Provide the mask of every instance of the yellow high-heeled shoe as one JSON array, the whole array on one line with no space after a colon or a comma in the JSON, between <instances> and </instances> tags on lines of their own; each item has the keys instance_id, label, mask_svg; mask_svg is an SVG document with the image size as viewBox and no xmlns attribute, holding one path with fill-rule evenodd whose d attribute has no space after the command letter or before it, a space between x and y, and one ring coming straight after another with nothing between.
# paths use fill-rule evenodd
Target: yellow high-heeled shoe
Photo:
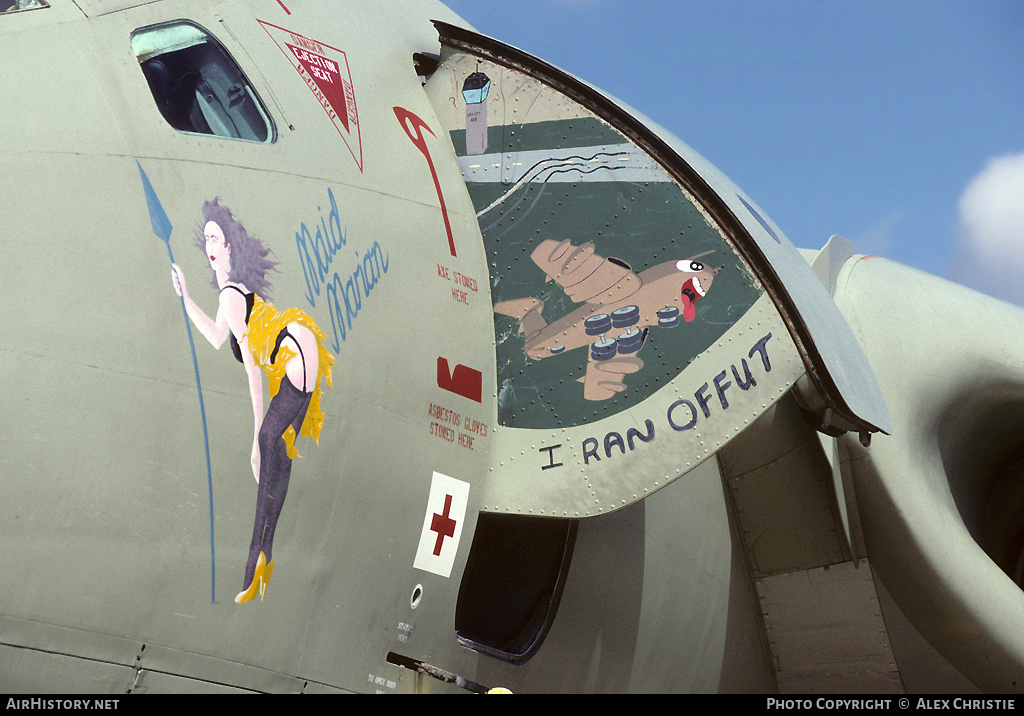
<instances>
[{"instance_id":1,"label":"yellow high-heeled shoe","mask_svg":"<svg viewBox=\"0 0 1024 716\"><path fill-rule=\"evenodd\" d=\"M272 558L268 564L267 562L260 589L260 598L262 603L266 590L274 570L274 563Z\"/></svg>"},{"instance_id":2,"label":"yellow high-heeled shoe","mask_svg":"<svg viewBox=\"0 0 1024 716\"><path fill-rule=\"evenodd\" d=\"M247 602L253 599L259 591L261 595L265 588L264 584L265 578L266 561L264 553L261 552L258 558L252 581L247 589L239 593L236 596L234 601L239 604Z\"/></svg>"}]
</instances>

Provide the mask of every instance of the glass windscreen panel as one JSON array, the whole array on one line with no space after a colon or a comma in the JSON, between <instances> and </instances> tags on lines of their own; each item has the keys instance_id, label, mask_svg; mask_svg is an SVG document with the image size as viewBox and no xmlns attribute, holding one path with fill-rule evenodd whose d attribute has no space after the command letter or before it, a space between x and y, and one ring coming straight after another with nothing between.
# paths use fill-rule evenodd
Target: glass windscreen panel
<instances>
[{"instance_id":1,"label":"glass windscreen panel","mask_svg":"<svg viewBox=\"0 0 1024 716\"><path fill-rule=\"evenodd\" d=\"M178 131L269 143L273 138L272 125L264 108L250 84L226 49L204 29L192 23L181 21L137 30L131 37L131 44L158 108L166 121Z\"/></svg>"},{"instance_id":2,"label":"glass windscreen panel","mask_svg":"<svg viewBox=\"0 0 1024 716\"><path fill-rule=\"evenodd\" d=\"M0 14L7 14L27 10L41 9L48 8L49 4L43 0L0 0Z\"/></svg>"}]
</instances>

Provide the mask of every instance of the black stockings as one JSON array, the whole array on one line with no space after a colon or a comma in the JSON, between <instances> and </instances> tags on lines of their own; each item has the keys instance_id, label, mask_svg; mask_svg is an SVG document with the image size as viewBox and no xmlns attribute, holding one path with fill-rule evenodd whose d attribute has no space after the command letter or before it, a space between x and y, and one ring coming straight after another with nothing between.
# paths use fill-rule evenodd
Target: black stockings
<instances>
[{"instance_id":1,"label":"black stockings","mask_svg":"<svg viewBox=\"0 0 1024 716\"><path fill-rule=\"evenodd\" d=\"M264 553L268 564L272 557L272 546L275 529L287 492L290 478L291 462L282 435L289 425L293 425L297 437L311 398L311 393L305 393L294 387L287 377L283 377L277 394L272 400L259 430L258 441L261 461L254 530L250 547L243 588L247 588L251 584L260 552Z\"/></svg>"}]
</instances>

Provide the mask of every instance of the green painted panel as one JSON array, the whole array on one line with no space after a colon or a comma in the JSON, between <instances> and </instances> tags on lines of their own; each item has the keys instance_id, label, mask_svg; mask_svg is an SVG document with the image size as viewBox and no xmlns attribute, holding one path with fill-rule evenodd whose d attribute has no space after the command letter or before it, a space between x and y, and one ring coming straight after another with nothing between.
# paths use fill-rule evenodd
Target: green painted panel
<instances>
[{"instance_id":1,"label":"green painted panel","mask_svg":"<svg viewBox=\"0 0 1024 716\"><path fill-rule=\"evenodd\" d=\"M494 306L499 423L508 427L553 428L585 424L631 408L668 383L742 318L763 290L702 207L655 162L614 127L527 75L467 56L455 55L444 63L442 87L466 87L482 75L490 80L485 100L467 104L469 93L455 92L436 103L460 161L485 244Z\"/></svg>"}]
</instances>

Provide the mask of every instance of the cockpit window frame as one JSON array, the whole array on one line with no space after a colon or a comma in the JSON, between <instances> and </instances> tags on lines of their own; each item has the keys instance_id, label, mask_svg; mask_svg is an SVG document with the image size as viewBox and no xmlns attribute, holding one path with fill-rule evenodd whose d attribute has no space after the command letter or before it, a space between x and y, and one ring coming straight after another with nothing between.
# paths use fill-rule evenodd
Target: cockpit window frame
<instances>
[{"instance_id":1,"label":"cockpit window frame","mask_svg":"<svg viewBox=\"0 0 1024 716\"><path fill-rule=\"evenodd\" d=\"M0 0L0 15L4 15L33 10L46 9L50 7L49 3L44 0ZM6 6L9 2L10 6Z\"/></svg>"},{"instance_id":2,"label":"cockpit window frame","mask_svg":"<svg viewBox=\"0 0 1024 716\"><path fill-rule=\"evenodd\" d=\"M180 133L195 136L209 136L261 144L273 144L277 139L277 129L272 115L251 81L227 47L210 30L191 20L182 18L134 29L130 36L130 44L162 117L173 128ZM182 73L175 81L174 91L183 102L176 102L169 89L165 94L157 84L154 60L175 55L175 72ZM213 60L199 67L189 68L194 72L181 71L193 59L189 51L195 48L208 48L207 56ZM195 91L179 90L182 81L188 74L196 74ZM216 79L237 79L236 83L226 86ZM197 96L194 104L187 104L193 92ZM165 46L152 40L166 40ZM225 77L213 78L217 72ZM266 137L259 138L263 130ZM257 118L263 122L260 128Z\"/></svg>"}]
</instances>

